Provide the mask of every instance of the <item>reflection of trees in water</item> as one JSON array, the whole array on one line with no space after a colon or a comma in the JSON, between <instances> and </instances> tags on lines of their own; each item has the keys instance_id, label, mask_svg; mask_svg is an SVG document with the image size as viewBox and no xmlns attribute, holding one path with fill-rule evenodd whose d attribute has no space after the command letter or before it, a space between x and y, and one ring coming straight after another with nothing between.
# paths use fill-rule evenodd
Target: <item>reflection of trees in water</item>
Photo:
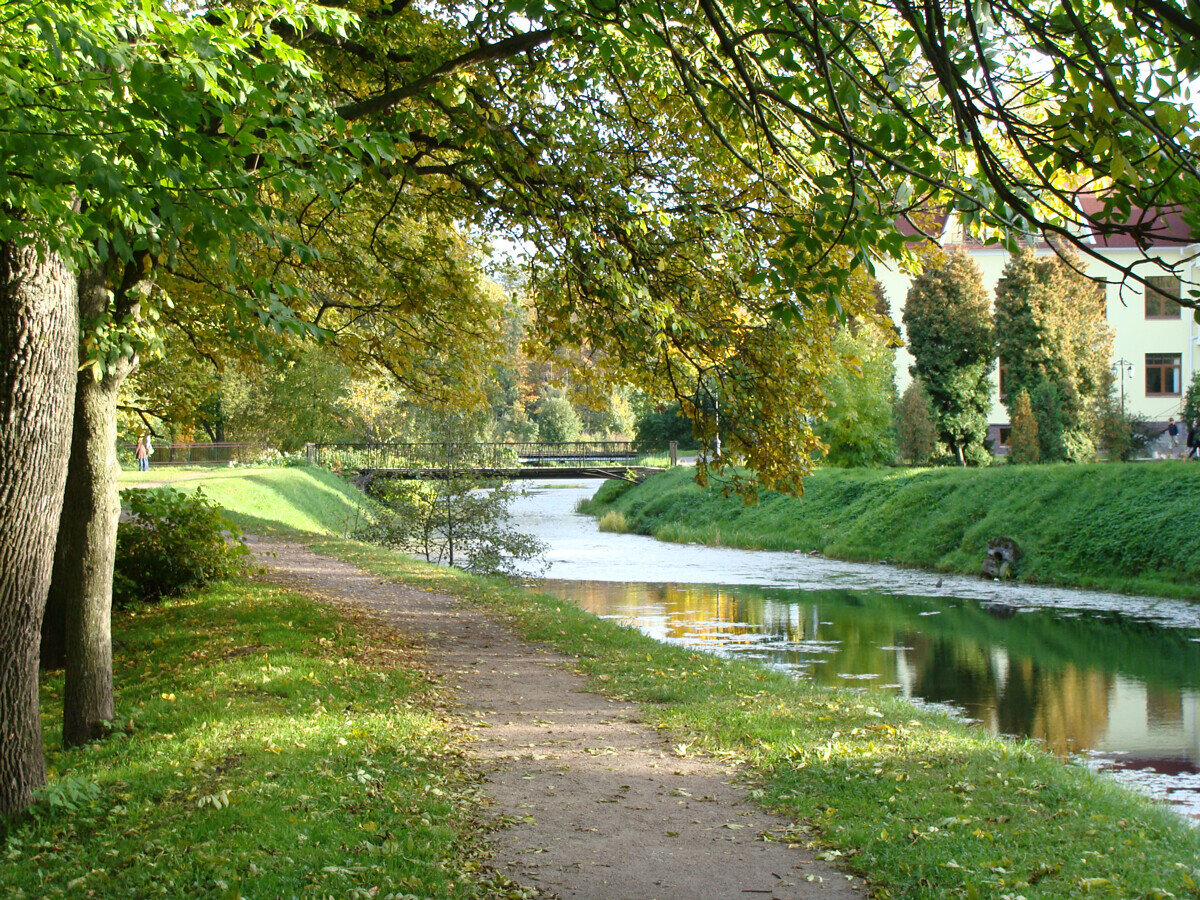
<instances>
[{"instance_id":1,"label":"reflection of trees in water","mask_svg":"<svg viewBox=\"0 0 1200 900\"><path fill-rule=\"evenodd\" d=\"M961 643L944 636L930 638L915 632L904 634L905 644L913 648L907 655L909 663L916 668L913 692L924 700L953 703L975 717L990 721L992 711L996 708L998 680L991 656L985 649L975 645Z\"/></svg>"},{"instance_id":2,"label":"reflection of trees in water","mask_svg":"<svg viewBox=\"0 0 1200 900\"><path fill-rule=\"evenodd\" d=\"M996 713L996 730L1004 734L1031 736L1034 732L1035 723L1043 697L1042 689L1043 683L1040 666L1035 661L1027 660L1009 661L1005 679L998 699Z\"/></svg>"},{"instance_id":3,"label":"reflection of trees in water","mask_svg":"<svg viewBox=\"0 0 1200 900\"><path fill-rule=\"evenodd\" d=\"M1114 679L1105 673L1069 666L1048 676L1042 675L1043 699L1031 736L1044 741L1047 747L1056 753L1063 754L1095 746L1108 728Z\"/></svg>"},{"instance_id":4,"label":"reflection of trees in water","mask_svg":"<svg viewBox=\"0 0 1200 900\"><path fill-rule=\"evenodd\" d=\"M731 647L741 635L764 636L772 640L771 659L802 668L817 684L846 684L842 674L876 674L878 683L902 682L906 691L928 700L955 704L994 731L1039 739L1055 752L1066 753L1096 746L1109 732L1113 716L1131 712L1114 708L1118 680L1145 691L1146 723L1183 730L1181 688L1200 679L1200 644L1188 641L1193 634L1133 621L1114 613L1064 617L1047 610L996 619L975 603L947 598L904 598L843 591L801 592L761 588L672 585L576 584L569 593L584 608L601 615L645 613L652 632L695 645ZM1142 717L1127 724L1136 732ZM910 648L897 654L895 646Z\"/></svg>"}]
</instances>

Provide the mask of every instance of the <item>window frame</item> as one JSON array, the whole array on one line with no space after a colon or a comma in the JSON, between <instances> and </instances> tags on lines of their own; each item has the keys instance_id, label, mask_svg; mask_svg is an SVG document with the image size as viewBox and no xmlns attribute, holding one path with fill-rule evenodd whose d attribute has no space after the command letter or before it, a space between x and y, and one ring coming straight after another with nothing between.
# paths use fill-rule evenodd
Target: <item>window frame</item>
<instances>
[{"instance_id":1,"label":"window frame","mask_svg":"<svg viewBox=\"0 0 1200 900\"><path fill-rule=\"evenodd\" d=\"M1178 321L1182 315L1182 307L1179 301L1181 297L1181 283L1179 279L1171 275L1147 276L1144 294L1144 319L1154 321ZM1173 312L1151 312L1151 298L1162 298L1157 301L1163 310L1173 308ZM1162 289L1169 286L1173 282L1173 292ZM1155 282L1163 282L1163 287L1156 286Z\"/></svg>"},{"instance_id":2,"label":"window frame","mask_svg":"<svg viewBox=\"0 0 1200 900\"><path fill-rule=\"evenodd\" d=\"M1182 353L1146 353L1144 357L1145 377L1145 396L1150 397L1180 397L1182 393ZM1176 389L1174 392L1162 391L1152 391L1150 381L1152 371L1159 371L1159 381L1160 387L1166 385L1166 372L1173 371L1173 382Z\"/></svg>"}]
</instances>

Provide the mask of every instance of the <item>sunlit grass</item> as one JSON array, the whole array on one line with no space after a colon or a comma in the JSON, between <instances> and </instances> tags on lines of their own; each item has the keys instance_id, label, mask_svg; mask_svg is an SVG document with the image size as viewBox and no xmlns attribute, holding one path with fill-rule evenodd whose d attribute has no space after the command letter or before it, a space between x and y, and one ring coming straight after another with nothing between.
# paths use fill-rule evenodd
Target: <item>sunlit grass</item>
<instances>
[{"instance_id":1,"label":"sunlit grass","mask_svg":"<svg viewBox=\"0 0 1200 900\"><path fill-rule=\"evenodd\" d=\"M284 467L275 469L263 468L156 469L147 474L155 481L166 480L176 489L189 492L199 488L212 500L225 509L230 519L247 531L268 534L303 532L317 534L344 535L373 513L374 504L340 477L326 470L313 467ZM136 473L123 473L121 484L123 489L139 486L139 479Z\"/></svg>"},{"instance_id":2,"label":"sunlit grass","mask_svg":"<svg viewBox=\"0 0 1200 900\"><path fill-rule=\"evenodd\" d=\"M34 819L18 827L0 849L0 894L11 897L182 896L477 896L469 850L478 831L472 770L464 764L457 733L447 724L413 653L371 620L349 618L315 602L263 584L225 585L162 607L119 613L115 617L117 733L83 749L63 751L59 743L61 677L47 680L42 696L52 780Z\"/></svg>"}]
</instances>

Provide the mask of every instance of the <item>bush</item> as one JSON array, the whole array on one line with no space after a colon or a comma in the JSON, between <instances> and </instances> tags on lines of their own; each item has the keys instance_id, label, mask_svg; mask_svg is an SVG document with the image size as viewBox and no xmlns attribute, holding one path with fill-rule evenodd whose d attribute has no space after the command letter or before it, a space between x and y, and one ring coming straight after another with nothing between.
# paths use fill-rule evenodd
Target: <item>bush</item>
<instances>
[{"instance_id":1,"label":"bush","mask_svg":"<svg viewBox=\"0 0 1200 900\"><path fill-rule=\"evenodd\" d=\"M118 527L113 593L115 605L126 605L139 602L156 602L214 581L232 577L242 569L250 551L240 542L240 532L223 518L218 507L197 490L195 494L185 494L169 488L126 490L121 498L131 517Z\"/></svg>"},{"instance_id":2,"label":"bush","mask_svg":"<svg viewBox=\"0 0 1200 900\"><path fill-rule=\"evenodd\" d=\"M646 405L637 413L633 427L635 438L639 443L657 446L664 446L674 440L685 446L692 446L696 443L691 420L684 415L677 400L660 406Z\"/></svg>"},{"instance_id":3,"label":"bush","mask_svg":"<svg viewBox=\"0 0 1200 900\"><path fill-rule=\"evenodd\" d=\"M904 392L896 406L895 423L899 458L914 465L928 465L937 450L937 433L928 396L922 388L919 378L915 378Z\"/></svg>"},{"instance_id":4,"label":"bush","mask_svg":"<svg viewBox=\"0 0 1200 900\"><path fill-rule=\"evenodd\" d=\"M1039 439L1039 425L1033 411L1030 396L1027 390L1023 389L1019 393L1013 408L1010 438L1010 462L1016 464L1038 463L1041 459Z\"/></svg>"}]
</instances>

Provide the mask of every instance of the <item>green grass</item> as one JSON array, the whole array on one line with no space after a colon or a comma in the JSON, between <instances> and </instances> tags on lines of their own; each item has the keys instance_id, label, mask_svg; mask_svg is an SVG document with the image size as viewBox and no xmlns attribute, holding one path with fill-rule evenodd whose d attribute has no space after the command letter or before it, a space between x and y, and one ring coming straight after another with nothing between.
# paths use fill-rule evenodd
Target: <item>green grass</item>
<instances>
[{"instance_id":1,"label":"green grass","mask_svg":"<svg viewBox=\"0 0 1200 900\"><path fill-rule=\"evenodd\" d=\"M474 775L463 762L459 735L449 724L411 650L371 619L352 617L276 587L249 583L217 586L178 602L115 614L116 731L108 740L65 752L59 742L61 675L43 683L43 705L52 780L31 820L16 826L0 849L0 894L9 897L221 897L374 896L473 897L473 836L479 832Z\"/></svg>"},{"instance_id":2,"label":"green grass","mask_svg":"<svg viewBox=\"0 0 1200 900\"><path fill-rule=\"evenodd\" d=\"M137 487L140 482L168 482L171 486L183 491L202 490L206 496L225 509L231 520L247 531L263 534L283 534L295 532L342 535L348 533L356 523L370 517L374 508L372 501L340 477L326 470L313 467L255 468L194 468L155 469L148 473L122 473L121 489Z\"/></svg>"},{"instance_id":3,"label":"green grass","mask_svg":"<svg viewBox=\"0 0 1200 900\"><path fill-rule=\"evenodd\" d=\"M736 495L725 496L717 479L705 490L694 484L692 470L684 468L654 476L637 487L609 481L582 510L599 516L613 510L622 513L630 530L668 540L776 550L818 550L829 556L854 560L882 560L948 572L978 574L988 539L1001 535L1015 539L1025 552L1017 573L1022 580L1200 600L1200 529L1191 526L1200 507L1200 465L1181 461L1162 463L1024 466L966 469L820 470L806 480L802 499L763 491L757 504L748 506Z\"/></svg>"},{"instance_id":4,"label":"green grass","mask_svg":"<svg viewBox=\"0 0 1200 900\"><path fill-rule=\"evenodd\" d=\"M869 878L880 898L1130 898L1200 897L1200 834L1160 805L1076 766L1063 764L1033 744L997 738L934 713L919 710L887 694L820 689L748 662L726 660L657 643L636 631L590 615L565 602L506 585L439 569L352 541L324 537L313 548L351 561L385 577L422 584L474 600L514 622L526 637L574 656L596 691L641 702L645 720L668 731L678 754L707 753L731 763L758 780L754 794L766 805L805 824L773 838L812 846Z\"/></svg>"}]
</instances>

